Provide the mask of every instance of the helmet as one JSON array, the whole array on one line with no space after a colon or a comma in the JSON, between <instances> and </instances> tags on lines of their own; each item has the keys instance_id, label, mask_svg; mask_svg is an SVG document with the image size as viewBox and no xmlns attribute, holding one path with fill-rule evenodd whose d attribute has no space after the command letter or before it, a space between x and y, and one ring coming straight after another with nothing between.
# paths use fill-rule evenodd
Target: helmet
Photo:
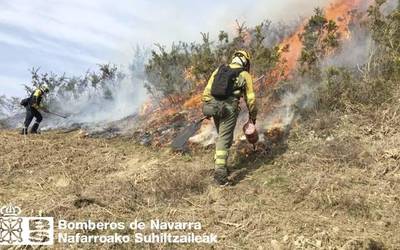
<instances>
[{"instance_id":1,"label":"helmet","mask_svg":"<svg viewBox=\"0 0 400 250\"><path fill-rule=\"evenodd\" d=\"M40 86L40 90L41 90L46 93L49 92L49 88L48 84L45 83Z\"/></svg>"},{"instance_id":2,"label":"helmet","mask_svg":"<svg viewBox=\"0 0 400 250\"><path fill-rule=\"evenodd\" d=\"M233 62L237 62L243 66L248 72L250 68L250 59L251 59L250 55L247 51L243 50L237 50L233 55L232 63Z\"/></svg>"},{"instance_id":3,"label":"helmet","mask_svg":"<svg viewBox=\"0 0 400 250\"><path fill-rule=\"evenodd\" d=\"M247 51L243 50L239 50L235 51L235 52L233 57L240 56L238 57L243 57L248 61L250 61L251 58L249 53Z\"/></svg>"}]
</instances>

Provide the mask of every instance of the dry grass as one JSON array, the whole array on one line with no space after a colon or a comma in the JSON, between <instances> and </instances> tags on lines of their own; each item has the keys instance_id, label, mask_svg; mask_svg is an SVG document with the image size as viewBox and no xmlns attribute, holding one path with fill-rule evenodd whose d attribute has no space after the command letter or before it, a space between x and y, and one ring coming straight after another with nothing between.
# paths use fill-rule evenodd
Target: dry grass
<instances>
[{"instance_id":1,"label":"dry grass","mask_svg":"<svg viewBox=\"0 0 400 250\"><path fill-rule=\"evenodd\" d=\"M14 131L0 131L1 154L0 159L0 204L12 202L22 207L26 215L42 214L72 220L127 221L139 218L145 221L156 218L172 221L198 221L202 223L204 232L219 234L219 242L214 249L340 249L400 249L400 178L399 163L400 133L394 128L400 124L400 120L397 109L393 107L384 112L366 112L360 109L352 115L330 114L316 122L312 119L292 129L287 142L281 145L274 144L268 153L248 153L236 155L236 169L245 170L234 186L218 187L213 184L210 175L213 167L211 150L198 150L192 156L171 154L166 148L156 151L136 145L129 138L117 138L108 140L84 138L75 132L66 134L48 133L38 136L21 137ZM116 245L98 245L96 249L130 249L134 248L175 249L178 245ZM208 249L205 245L186 245L179 248ZM85 249L93 249L92 245L80 245Z\"/></svg>"}]
</instances>

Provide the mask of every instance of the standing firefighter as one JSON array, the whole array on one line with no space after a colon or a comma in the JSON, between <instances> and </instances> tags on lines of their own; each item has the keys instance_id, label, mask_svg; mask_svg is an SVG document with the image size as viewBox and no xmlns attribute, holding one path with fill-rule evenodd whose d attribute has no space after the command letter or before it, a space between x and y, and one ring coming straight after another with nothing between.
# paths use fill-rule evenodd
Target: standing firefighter
<instances>
[{"instance_id":1,"label":"standing firefighter","mask_svg":"<svg viewBox=\"0 0 400 250\"><path fill-rule=\"evenodd\" d=\"M44 108L41 102L44 95L48 93L49 92L49 88L47 84L42 84L40 87L36 88L29 98L22 100L21 105L25 106L26 110L26 117L24 123L24 127L21 132L21 134L27 134L28 132L28 128L33 119L34 118L35 118L35 122L32 127L31 129L31 133L38 133L38 131L39 125L42 120L42 116L40 112L39 113L39 109L41 109L46 112L48 110Z\"/></svg>"},{"instance_id":2,"label":"standing firefighter","mask_svg":"<svg viewBox=\"0 0 400 250\"><path fill-rule=\"evenodd\" d=\"M243 95L249 112L249 118L252 123L256 123L257 110L252 78L249 73L250 65L250 55L246 51L240 50L234 53L232 61L229 65L222 65L213 72L203 93L203 112L205 116L213 118L218 134L218 138L216 144L214 180L222 186L228 182L227 162L229 150L233 141L234 132L239 112L239 100Z\"/></svg>"}]
</instances>

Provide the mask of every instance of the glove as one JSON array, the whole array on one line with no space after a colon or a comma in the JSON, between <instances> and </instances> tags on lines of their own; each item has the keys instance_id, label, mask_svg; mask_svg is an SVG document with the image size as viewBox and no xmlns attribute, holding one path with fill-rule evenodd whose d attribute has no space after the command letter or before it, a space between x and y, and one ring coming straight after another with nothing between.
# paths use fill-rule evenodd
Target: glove
<instances>
[{"instance_id":1,"label":"glove","mask_svg":"<svg viewBox=\"0 0 400 250\"><path fill-rule=\"evenodd\" d=\"M249 119L255 126L256 122L256 117L255 117L251 115L249 115Z\"/></svg>"},{"instance_id":2,"label":"glove","mask_svg":"<svg viewBox=\"0 0 400 250\"><path fill-rule=\"evenodd\" d=\"M43 107L41 108L43 112L48 113L49 113L49 110L47 108Z\"/></svg>"},{"instance_id":3,"label":"glove","mask_svg":"<svg viewBox=\"0 0 400 250\"><path fill-rule=\"evenodd\" d=\"M254 124L256 124L257 112L258 114L257 109L254 109L250 112L249 110L249 120Z\"/></svg>"}]
</instances>

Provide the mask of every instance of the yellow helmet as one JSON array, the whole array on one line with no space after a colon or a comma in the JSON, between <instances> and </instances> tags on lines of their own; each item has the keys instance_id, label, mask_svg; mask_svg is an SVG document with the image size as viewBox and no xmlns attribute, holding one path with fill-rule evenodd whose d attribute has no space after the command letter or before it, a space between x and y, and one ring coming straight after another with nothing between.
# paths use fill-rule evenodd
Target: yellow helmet
<instances>
[{"instance_id":1,"label":"yellow helmet","mask_svg":"<svg viewBox=\"0 0 400 250\"><path fill-rule=\"evenodd\" d=\"M245 57L247 61L250 61L251 58L249 53L247 51L243 50L237 50L236 52L235 50L234 57L238 56L241 57Z\"/></svg>"},{"instance_id":2,"label":"yellow helmet","mask_svg":"<svg viewBox=\"0 0 400 250\"><path fill-rule=\"evenodd\" d=\"M50 92L49 91L49 87L48 84L45 83L40 86L40 90L41 90L46 93Z\"/></svg>"}]
</instances>

